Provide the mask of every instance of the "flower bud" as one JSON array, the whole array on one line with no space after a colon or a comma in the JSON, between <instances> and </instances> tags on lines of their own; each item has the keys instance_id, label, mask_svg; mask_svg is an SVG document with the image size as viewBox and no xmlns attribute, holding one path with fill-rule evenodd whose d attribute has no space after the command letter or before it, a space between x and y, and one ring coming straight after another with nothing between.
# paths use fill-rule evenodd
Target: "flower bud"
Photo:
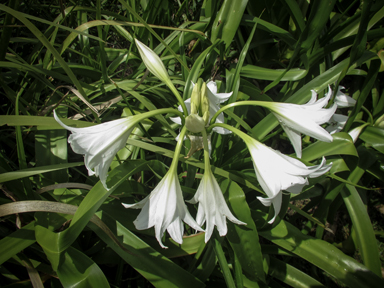
<instances>
[{"instance_id":1,"label":"flower bud","mask_svg":"<svg viewBox=\"0 0 384 288\"><path fill-rule=\"evenodd\" d=\"M203 116L203 118L205 125L208 125L208 123L210 119L210 115L209 111L206 111Z\"/></svg>"},{"instance_id":2,"label":"flower bud","mask_svg":"<svg viewBox=\"0 0 384 288\"><path fill-rule=\"evenodd\" d=\"M198 112L200 104L200 97L201 99L200 92L200 88L199 81L194 85L191 97L191 114L198 114Z\"/></svg>"},{"instance_id":3,"label":"flower bud","mask_svg":"<svg viewBox=\"0 0 384 288\"><path fill-rule=\"evenodd\" d=\"M206 113L208 113L208 118L209 116L209 111L210 105L208 96L207 87L206 83L203 83L200 92L201 90L201 112L203 116Z\"/></svg>"},{"instance_id":4,"label":"flower bud","mask_svg":"<svg viewBox=\"0 0 384 288\"><path fill-rule=\"evenodd\" d=\"M148 47L141 42L135 38L135 42L141 57L145 65L151 73L157 77L159 79L168 85L171 81L168 74L166 69L163 63L158 55Z\"/></svg>"},{"instance_id":5,"label":"flower bud","mask_svg":"<svg viewBox=\"0 0 384 288\"><path fill-rule=\"evenodd\" d=\"M193 133L198 133L204 130L205 126L205 122L203 118L196 114L191 114L185 118L185 125L188 130Z\"/></svg>"}]
</instances>

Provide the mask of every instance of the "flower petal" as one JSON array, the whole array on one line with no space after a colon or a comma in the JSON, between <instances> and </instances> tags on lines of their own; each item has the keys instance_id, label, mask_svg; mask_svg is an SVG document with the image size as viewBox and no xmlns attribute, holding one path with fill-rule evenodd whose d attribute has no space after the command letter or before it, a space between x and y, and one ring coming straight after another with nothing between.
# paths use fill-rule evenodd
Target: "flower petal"
<instances>
[{"instance_id":1,"label":"flower petal","mask_svg":"<svg viewBox=\"0 0 384 288\"><path fill-rule=\"evenodd\" d=\"M340 86L338 87L338 91L336 95L334 103L339 107L342 108L348 107L352 107L356 104L356 100L340 91L343 89L345 89L344 87Z\"/></svg>"},{"instance_id":2,"label":"flower petal","mask_svg":"<svg viewBox=\"0 0 384 288\"><path fill-rule=\"evenodd\" d=\"M85 128L76 128L65 125L56 114L54 110L54 118L64 128L72 132L68 139L68 141L75 153L84 155L84 162L89 174L99 176L100 180L105 188L107 189L106 182L108 170L111 163L114 157L118 151L125 147L128 138L135 126L134 116L119 119Z\"/></svg>"},{"instance_id":3,"label":"flower petal","mask_svg":"<svg viewBox=\"0 0 384 288\"><path fill-rule=\"evenodd\" d=\"M246 225L246 223L240 221L232 214L227 205L218 183L210 170L206 170L200 183L195 195L191 200L187 201L194 204L198 202L199 204L196 220L199 225L206 223L205 236L205 242L208 242L213 232L214 226L216 226L220 236L226 235L227 229L226 218L232 222L239 225Z\"/></svg>"},{"instance_id":4,"label":"flower petal","mask_svg":"<svg viewBox=\"0 0 384 288\"><path fill-rule=\"evenodd\" d=\"M203 231L199 225L195 222L189 213L183 199L181 188L177 176L176 172L169 171L150 194L144 199L138 203L134 204L122 204L127 208L141 208L142 210L134 222L136 229L141 230L147 229L153 227L155 228L155 236L162 248L168 248L162 243L161 239L166 229L174 241L181 244L184 230L183 221L196 230Z\"/></svg>"},{"instance_id":5,"label":"flower petal","mask_svg":"<svg viewBox=\"0 0 384 288\"><path fill-rule=\"evenodd\" d=\"M320 125L328 122L338 107L335 105L327 109L323 108L328 102L332 94L332 90L329 88L327 95L323 98L316 101L316 93L312 90L312 97L306 104L300 105L289 103L268 103L265 107L269 108L280 123L287 134L293 145L296 153L298 157L301 157L301 145L299 141L300 132L304 134L325 142L332 142L333 140L332 136L324 129Z\"/></svg>"},{"instance_id":6,"label":"flower petal","mask_svg":"<svg viewBox=\"0 0 384 288\"><path fill-rule=\"evenodd\" d=\"M266 206L273 204L275 212L275 217L269 222L272 223L280 210L282 189L292 193L300 193L303 187L308 184L307 177L313 178L324 174L331 168L332 164L325 165L325 159L318 165L308 167L305 164L298 160L283 154L266 146L249 136L244 134L243 138L251 154L252 159L256 175L260 185L268 196L267 198L259 197L257 198Z\"/></svg>"}]
</instances>

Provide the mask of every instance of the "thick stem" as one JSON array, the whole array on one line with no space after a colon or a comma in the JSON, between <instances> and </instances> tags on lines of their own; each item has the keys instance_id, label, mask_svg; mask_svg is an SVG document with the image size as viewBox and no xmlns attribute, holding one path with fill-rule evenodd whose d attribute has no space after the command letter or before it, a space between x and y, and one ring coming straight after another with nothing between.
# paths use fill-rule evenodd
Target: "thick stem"
<instances>
[{"instance_id":1,"label":"thick stem","mask_svg":"<svg viewBox=\"0 0 384 288\"><path fill-rule=\"evenodd\" d=\"M209 173L211 171L210 168L210 161L209 148L208 144L207 133L205 129L202 132L203 137L204 153L204 165L205 169L204 173Z\"/></svg>"},{"instance_id":2,"label":"thick stem","mask_svg":"<svg viewBox=\"0 0 384 288\"><path fill-rule=\"evenodd\" d=\"M237 102L229 104L223 107L217 111L211 119L210 124L214 123L219 115L219 114L228 109L234 107L239 106L243 106L245 105L250 106L248 105L256 106L260 106L268 108L272 107L270 106L275 102L259 101L240 101L242 102Z\"/></svg>"},{"instance_id":3,"label":"thick stem","mask_svg":"<svg viewBox=\"0 0 384 288\"><path fill-rule=\"evenodd\" d=\"M179 157L182 146L187 129L184 125L179 135L179 137L175 150L172 163L169 170L172 171L169 173L175 172L176 174L177 166L177 165L179 161Z\"/></svg>"}]
</instances>

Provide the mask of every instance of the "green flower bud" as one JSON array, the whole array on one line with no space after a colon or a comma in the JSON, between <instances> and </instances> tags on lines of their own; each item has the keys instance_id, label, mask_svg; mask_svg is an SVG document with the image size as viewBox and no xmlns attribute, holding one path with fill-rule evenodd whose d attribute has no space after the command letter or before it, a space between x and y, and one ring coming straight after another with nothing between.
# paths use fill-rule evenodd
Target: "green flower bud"
<instances>
[{"instance_id":1,"label":"green flower bud","mask_svg":"<svg viewBox=\"0 0 384 288\"><path fill-rule=\"evenodd\" d=\"M193 133L198 133L204 130L205 126L205 122L203 118L196 114L191 114L185 118L185 125L188 130Z\"/></svg>"},{"instance_id":2,"label":"green flower bud","mask_svg":"<svg viewBox=\"0 0 384 288\"><path fill-rule=\"evenodd\" d=\"M207 111L209 114L209 106L210 108L209 102L207 90L208 89L206 83L203 83L203 84L201 88L201 108L200 106L201 110L202 115L204 115Z\"/></svg>"},{"instance_id":3,"label":"green flower bud","mask_svg":"<svg viewBox=\"0 0 384 288\"><path fill-rule=\"evenodd\" d=\"M209 120L210 116L210 115L209 111L206 111L203 116L203 118L205 125L208 125Z\"/></svg>"},{"instance_id":4,"label":"green flower bud","mask_svg":"<svg viewBox=\"0 0 384 288\"><path fill-rule=\"evenodd\" d=\"M191 114L198 114L198 112L200 104L200 100L201 96L200 95L200 88L198 84L198 82L193 88L192 94L191 97Z\"/></svg>"}]
</instances>

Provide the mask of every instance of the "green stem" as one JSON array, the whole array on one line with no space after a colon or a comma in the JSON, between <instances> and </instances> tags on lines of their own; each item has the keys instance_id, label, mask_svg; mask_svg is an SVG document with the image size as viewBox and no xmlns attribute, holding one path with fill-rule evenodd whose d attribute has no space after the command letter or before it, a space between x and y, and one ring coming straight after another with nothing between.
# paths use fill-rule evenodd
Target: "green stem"
<instances>
[{"instance_id":1,"label":"green stem","mask_svg":"<svg viewBox=\"0 0 384 288\"><path fill-rule=\"evenodd\" d=\"M143 120L144 119L160 114L172 113L178 115L182 120L182 121L184 120L184 116L179 110L172 108L164 108L160 109L154 110L133 116L133 117L137 117L137 121L135 122L139 122Z\"/></svg>"},{"instance_id":2,"label":"green stem","mask_svg":"<svg viewBox=\"0 0 384 288\"><path fill-rule=\"evenodd\" d=\"M168 87L169 87L176 97L178 101L182 107L183 113L185 117L188 116L188 111L182 97L181 96L174 85L173 84L173 83L169 81L169 83L166 83Z\"/></svg>"},{"instance_id":3,"label":"green stem","mask_svg":"<svg viewBox=\"0 0 384 288\"><path fill-rule=\"evenodd\" d=\"M205 169L204 173L209 173L211 171L210 166L210 161L209 148L208 144L207 133L205 129L202 132L203 137L204 153L204 169Z\"/></svg>"},{"instance_id":4,"label":"green stem","mask_svg":"<svg viewBox=\"0 0 384 288\"><path fill-rule=\"evenodd\" d=\"M362 107L362 108L368 115L370 119L371 125L374 125L374 122L373 117L369 110L363 106Z\"/></svg>"},{"instance_id":5,"label":"green stem","mask_svg":"<svg viewBox=\"0 0 384 288\"><path fill-rule=\"evenodd\" d=\"M206 129L210 130L214 128L215 127L221 127L231 131L241 138L247 143L247 138L250 138L260 143L260 142L255 139L250 137L250 136L234 127L231 126L227 124L220 123L216 123L211 125Z\"/></svg>"},{"instance_id":6,"label":"green stem","mask_svg":"<svg viewBox=\"0 0 384 288\"><path fill-rule=\"evenodd\" d=\"M184 139L187 129L184 125L179 135L179 137L175 150L172 163L169 170L170 172L171 173L176 171L177 169L177 165L179 161L179 157Z\"/></svg>"},{"instance_id":7,"label":"green stem","mask_svg":"<svg viewBox=\"0 0 384 288\"><path fill-rule=\"evenodd\" d=\"M210 124L213 124L216 120L219 114L228 109L234 107L238 106L242 106L247 105L247 106L251 105L256 106L260 106L265 107L270 109L272 104L275 102L260 101L240 101L242 102L237 102L229 104L223 107L217 111L211 119Z\"/></svg>"}]
</instances>

